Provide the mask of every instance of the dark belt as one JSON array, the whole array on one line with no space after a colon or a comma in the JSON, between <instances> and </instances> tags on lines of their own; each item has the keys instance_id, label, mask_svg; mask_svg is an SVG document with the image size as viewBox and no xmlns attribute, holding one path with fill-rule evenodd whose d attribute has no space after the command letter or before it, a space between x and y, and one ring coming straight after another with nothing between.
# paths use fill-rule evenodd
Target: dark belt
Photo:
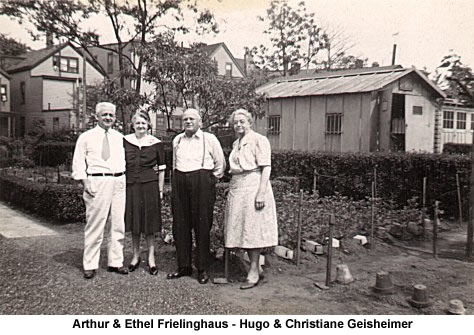
<instances>
[{"instance_id":1,"label":"dark belt","mask_svg":"<svg viewBox=\"0 0 474 335\"><path fill-rule=\"evenodd\" d=\"M110 176L117 177L121 176L125 174L125 172L121 172L119 173L96 173L88 174L88 176L96 177L97 176Z\"/></svg>"}]
</instances>

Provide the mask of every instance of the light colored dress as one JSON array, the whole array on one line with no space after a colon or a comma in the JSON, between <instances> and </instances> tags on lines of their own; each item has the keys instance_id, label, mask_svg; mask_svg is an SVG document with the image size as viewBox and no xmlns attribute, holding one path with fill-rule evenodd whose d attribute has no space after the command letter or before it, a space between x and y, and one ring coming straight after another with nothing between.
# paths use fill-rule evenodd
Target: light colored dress
<instances>
[{"instance_id":1,"label":"light colored dress","mask_svg":"<svg viewBox=\"0 0 474 335\"><path fill-rule=\"evenodd\" d=\"M265 194L265 207L259 210L255 210L255 199L259 188L261 175L261 167L271 166L271 151L270 144L267 138L251 130L241 139L236 140L233 144L233 149L229 157L230 171L232 178L230 183L226 206L224 231L226 248L243 248L247 249L271 247L278 244L278 231L275 200L270 182L268 182Z\"/></svg>"}]
</instances>

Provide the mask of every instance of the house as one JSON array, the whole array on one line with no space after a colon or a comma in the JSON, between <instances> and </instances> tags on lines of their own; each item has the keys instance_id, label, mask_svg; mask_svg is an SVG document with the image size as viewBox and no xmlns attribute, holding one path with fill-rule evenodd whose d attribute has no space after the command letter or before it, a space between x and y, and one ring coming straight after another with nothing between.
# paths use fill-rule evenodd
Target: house
<instances>
[{"instance_id":1,"label":"house","mask_svg":"<svg viewBox=\"0 0 474 335\"><path fill-rule=\"evenodd\" d=\"M444 99L442 107L442 124L440 133L439 135L441 152L445 143L450 143L473 144L474 119L474 107L466 105L465 103L456 99Z\"/></svg>"},{"instance_id":2,"label":"house","mask_svg":"<svg viewBox=\"0 0 474 335\"><path fill-rule=\"evenodd\" d=\"M257 92L266 94L268 98L266 119L256 120L256 130L268 136L273 148L312 151L351 152L398 151L417 151L434 152L438 150L440 143L435 142L436 121L440 122L441 109L440 102L445 96L444 92L435 85L421 72L414 68L403 68L399 66L389 66L327 72L291 77L279 78L258 88Z\"/></svg>"},{"instance_id":3,"label":"house","mask_svg":"<svg viewBox=\"0 0 474 335\"><path fill-rule=\"evenodd\" d=\"M228 78L238 80L246 77L246 71L252 69L253 64L249 61L247 57L243 60L239 60L235 58L225 44L222 42L214 44L202 46L205 53L212 59L216 61L218 74L221 78ZM118 44L109 44L98 47L89 48L94 57L105 70L109 78L118 80L120 75L118 59L118 55L115 51ZM160 137L165 136L168 126L167 116L161 112L150 114L153 128L153 133ZM185 105L184 100L179 108L177 108L170 117L170 128L177 131L182 129L181 117ZM140 93L148 96L153 95L156 89L152 83L142 82L140 86ZM123 50L123 54L131 60L136 62L138 57L134 50L133 43L128 43ZM136 89L136 82L132 79L125 79L125 88L132 89ZM187 105L196 107L194 98L190 97L187 101Z\"/></svg>"},{"instance_id":4,"label":"house","mask_svg":"<svg viewBox=\"0 0 474 335\"><path fill-rule=\"evenodd\" d=\"M75 129L81 124L80 116L80 105L82 101L83 80L85 75L87 85L93 85L103 80L104 76L100 69L87 60L85 74L83 72L84 64L81 52L68 42L60 45L51 45L44 49L29 52L19 57L13 62L8 62L6 71L10 77L11 87L11 109L18 113L20 125L19 130L20 136L40 125L47 131L55 131L63 129Z\"/></svg>"},{"instance_id":5,"label":"house","mask_svg":"<svg viewBox=\"0 0 474 335\"><path fill-rule=\"evenodd\" d=\"M17 113L12 112L11 107L10 81L10 77L5 71L0 68L0 136L12 137L16 136L16 131Z\"/></svg>"}]
</instances>

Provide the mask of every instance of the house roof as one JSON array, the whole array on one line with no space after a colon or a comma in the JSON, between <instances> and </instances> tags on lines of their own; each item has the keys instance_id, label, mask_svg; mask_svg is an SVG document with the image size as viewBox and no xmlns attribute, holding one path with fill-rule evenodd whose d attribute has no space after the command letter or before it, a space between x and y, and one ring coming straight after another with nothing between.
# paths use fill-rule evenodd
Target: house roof
<instances>
[{"instance_id":1,"label":"house roof","mask_svg":"<svg viewBox=\"0 0 474 335\"><path fill-rule=\"evenodd\" d=\"M232 60L233 62L245 78L246 74L243 67L237 60L230 51L227 47L224 42L220 42L215 44L205 45L202 46L203 49L208 55L210 58L213 54L213 53L217 51L219 47L222 47Z\"/></svg>"},{"instance_id":2,"label":"house roof","mask_svg":"<svg viewBox=\"0 0 474 335\"><path fill-rule=\"evenodd\" d=\"M67 46L71 47L77 52L81 55L81 52L74 46L68 42L61 44L52 46L52 47L31 51L26 53L22 55L25 59L16 64L11 66L6 69L8 73L14 73L29 70L37 66L45 60L52 56ZM87 61L97 70L101 73L104 74L102 70L87 58Z\"/></svg>"},{"instance_id":3,"label":"house roof","mask_svg":"<svg viewBox=\"0 0 474 335\"><path fill-rule=\"evenodd\" d=\"M279 98L301 96L330 95L348 93L356 93L369 92L379 90L387 86L395 81L412 73L414 73L442 98L446 97L445 93L428 79L423 73L415 68L402 68L398 66L391 66L389 67L377 67L337 71L319 73L315 73L310 75L304 73L298 76L278 78L271 82L257 88L257 93L264 93L270 98Z\"/></svg>"},{"instance_id":4,"label":"house roof","mask_svg":"<svg viewBox=\"0 0 474 335\"><path fill-rule=\"evenodd\" d=\"M0 70L0 74L1 74L8 79L10 79L10 77L1 67Z\"/></svg>"}]
</instances>

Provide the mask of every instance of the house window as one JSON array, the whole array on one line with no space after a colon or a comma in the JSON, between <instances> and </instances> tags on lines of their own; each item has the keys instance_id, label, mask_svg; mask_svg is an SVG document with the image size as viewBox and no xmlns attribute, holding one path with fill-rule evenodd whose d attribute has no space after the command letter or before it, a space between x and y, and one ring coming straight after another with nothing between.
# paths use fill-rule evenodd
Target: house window
<instances>
[{"instance_id":1,"label":"house window","mask_svg":"<svg viewBox=\"0 0 474 335\"><path fill-rule=\"evenodd\" d=\"M113 53L111 52L110 51L107 55L107 72L110 74L114 72L113 67Z\"/></svg>"},{"instance_id":2,"label":"house window","mask_svg":"<svg viewBox=\"0 0 474 335\"><path fill-rule=\"evenodd\" d=\"M444 111L443 114L443 128L448 129L453 129L454 127L454 112L452 111Z\"/></svg>"},{"instance_id":3,"label":"house window","mask_svg":"<svg viewBox=\"0 0 474 335\"><path fill-rule=\"evenodd\" d=\"M8 99L7 90L7 86L5 85L1 85L0 88L0 101L2 102L6 102Z\"/></svg>"},{"instance_id":4,"label":"house window","mask_svg":"<svg viewBox=\"0 0 474 335\"><path fill-rule=\"evenodd\" d=\"M421 106L413 106L413 115L422 115L423 113L423 107Z\"/></svg>"},{"instance_id":5,"label":"house window","mask_svg":"<svg viewBox=\"0 0 474 335\"><path fill-rule=\"evenodd\" d=\"M164 126L165 124L164 120L165 122L164 116L157 116L156 118L156 122L157 126Z\"/></svg>"},{"instance_id":6,"label":"house window","mask_svg":"<svg viewBox=\"0 0 474 335\"><path fill-rule=\"evenodd\" d=\"M175 117L174 120L174 128L177 129L181 129L182 127L182 121L181 117Z\"/></svg>"},{"instance_id":7,"label":"house window","mask_svg":"<svg viewBox=\"0 0 474 335\"><path fill-rule=\"evenodd\" d=\"M55 56L53 58L53 66L55 69L60 69L61 72L76 73L78 73L79 67L79 63L78 58L71 57Z\"/></svg>"},{"instance_id":8,"label":"house window","mask_svg":"<svg viewBox=\"0 0 474 335\"><path fill-rule=\"evenodd\" d=\"M343 125L342 123L343 119L343 115L341 113L338 113L334 114L327 114L326 117L326 134L341 134Z\"/></svg>"},{"instance_id":9,"label":"house window","mask_svg":"<svg viewBox=\"0 0 474 335\"><path fill-rule=\"evenodd\" d=\"M278 135L280 132L280 123L281 117L279 116L269 116L268 119L268 134L271 135Z\"/></svg>"},{"instance_id":10,"label":"house window","mask_svg":"<svg viewBox=\"0 0 474 335\"><path fill-rule=\"evenodd\" d=\"M53 120L53 131L58 131L59 129L59 117L54 117Z\"/></svg>"},{"instance_id":11,"label":"house window","mask_svg":"<svg viewBox=\"0 0 474 335\"><path fill-rule=\"evenodd\" d=\"M225 68L225 76L228 77L232 77L232 63L226 63Z\"/></svg>"},{"instance_id":12,"label":"house window","mask_svg":"<svg viewBox=\"0 0 474 335\"><path fill-rule=\"evenodd\" d=\"M21 104L25 104L25 97L26 85L24 81L21 81L20 84L21 100Z\"/></svg>"},{"instance_id":13,"label":"house window","mask_svg":"<svg viewBox=\"0 0 474 335\"><path fill-rule=\"evenodd\" d=\"M457 121L456 128L459 129L466 129L466 124L467 116L465 112L458 112L457 115Z\"/></svg>"}]
</instances>

